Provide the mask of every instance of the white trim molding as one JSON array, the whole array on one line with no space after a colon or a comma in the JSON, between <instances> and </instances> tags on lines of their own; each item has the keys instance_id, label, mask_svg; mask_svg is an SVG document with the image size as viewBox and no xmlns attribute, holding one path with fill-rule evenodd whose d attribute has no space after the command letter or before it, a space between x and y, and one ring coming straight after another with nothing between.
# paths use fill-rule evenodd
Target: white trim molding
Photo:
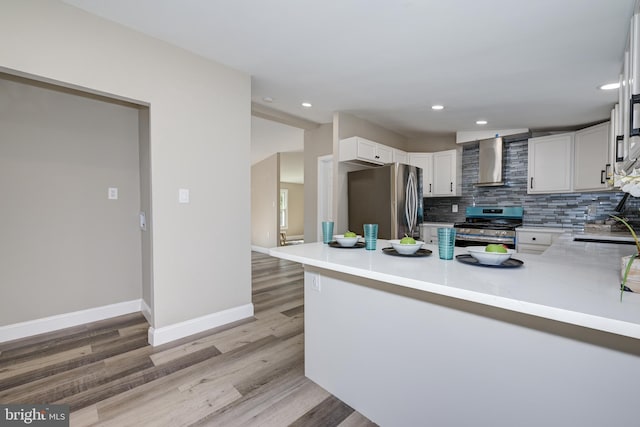
<instances>
[{"instance_id":1,"label":"white trim molding","mask_svg":"<svg viewBox=\"0 0 640 427\"><path fill-rule=\"evenodd\" d=\"M141 302L141 310L143 315L149 324L151 325L153 324L152 319L152 314L151 309L144 299L142 299Z\"/></svg>"},{"instance_id":2,"label":"white trim molding","mask_svg":"<svg viewBox=\"0 0 640 427\"><path fill-rule=\"evenodd\" d=\"M5 342L50 332L83 324L141 311L142 301L141 299L129 301L67 313L8 325L4 326L0 326L0 342Z\"/></svg>"},{"instance_id":3,"label":"white trim molding","mask_svg":"<svg viewBox=\"0 0 640 427\"><path fill-rule=\"evenodd\" d=\"M250 303L245 305L239 306L218 312L159 328L150 327L148 333L148 341L153 346L157 346L210 329L253 316L254 312L253 304Z\"/></svg>"}]
</instances>

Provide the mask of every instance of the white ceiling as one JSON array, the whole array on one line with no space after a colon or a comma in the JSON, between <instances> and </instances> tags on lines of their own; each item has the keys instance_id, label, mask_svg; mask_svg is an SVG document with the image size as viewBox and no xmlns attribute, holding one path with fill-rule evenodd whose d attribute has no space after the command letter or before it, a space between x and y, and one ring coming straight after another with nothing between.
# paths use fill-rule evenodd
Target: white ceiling
<instances>
[{"instance_id":1,"label":"white ceiling","mask_svg":"<svg viewBox=\"0 0 640 427\"><path fill-rule=\"evenodd\" d=\"M600 84L618 80L634 0L249 0L64 0L68 3L207 57L252 75L252 101L264 104L263 97L273 97L270 107L321 123L331 122L333 111L349 112L410 137L431 133L477 130L476 119L488 119L487 129L529 128L538 130L587 124L608 118L617 94L596 90ZM436 113L429 108L437 102L446 106L445 110ZM311 109L301 108L301 100L314 103Z\"/></svg>"}]
</instances>

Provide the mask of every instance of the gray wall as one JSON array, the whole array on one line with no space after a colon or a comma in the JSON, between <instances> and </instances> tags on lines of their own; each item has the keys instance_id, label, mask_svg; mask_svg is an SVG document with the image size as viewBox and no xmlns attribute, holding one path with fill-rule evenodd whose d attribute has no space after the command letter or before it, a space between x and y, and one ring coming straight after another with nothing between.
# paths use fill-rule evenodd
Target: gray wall
<instances>
[{"instance_id":1,"label":"gray wall","mask_svg":"<svg viewBox=\"0 0 640 427\"><path fill-rule=\"evenodd\" d=\"M0 38L12 43L0 43L0 54L2 70L64 85L149 105L150 164L153 213L153 328L157 329L197 319L237 307L248 307L251 303L250 230L250 149L251 87L250 76L153 38L141 34L58 1L26 0L4 0L0 17ZM190 189L190 204L178 204L179 188ZM30 231L23 234L27 238L40 237Z\"/></svg>"},{"instance_id":2,"label":"gray wall","mask_svg":"<svg viewBox=\"0 0 640 427\"><path fill-rule=\"evenodd\" d=\"M141 298L141 243L138 219L140 204L140 186L138 144L138 109L104 102L29 84L20 79L13 81L0 79L0 217L0 281L2 292L0 300L0 326L48 316L137 299ZM108 187L118 187L119 199L107 200Z\"/></svg>"},{"instance_id":3,"label":"gray wall","mask_svg":"<svg viewBox=\"0 0 640 427\"><path fill-rule=\"evenodd\" d=\"M377 142L387 146L393 147L402 150L406 151L407 141L406 137L395 132L389 130L379 125L360 118L352 114L342 112L334 113L334 121L337 125L337 135L334 133L334 143L336 142L335 138L339 140L355 136L357 136ZM334 144L334 152L337 153L340 149Z\"/></svg>"},{"instance_id":4,"label":"gray wall","mask_svg":"<svg viewBox=\"0 0 640 427\"><path fill-rule=\"evenodd\" d=\"M505 143L503 177L506 184L504 187L474 187L472 183L477 182L478 164L478 143L465 144L463 151L463 176L462 197L452 198L425 198L425 221L443 221L448 222L463 221L465 217L464 208L473 204L480 205L525 206L524 221L527 225L583 228L586 220L595 220L606 219L621 198L623 193L618 191L611 191L583 193L547 194L527 195L527 167L528 145L526 140ZM638 200L630 196L624 214L634 221L638 221ZM587 208L592 205L597 209L593 216L587 216ZM458 214L450 212L453 203L460 205Z\"/></svg>"},{"instance_id":5,"label":"gray wall","mask_svg":"<svg viewBox=\"0 0 640 427\"><path fill-rule=\"evenodd\" d=\"M450 134L426 134L418 138L413 138L409 139L406 145L408 152L422 152L441 151L458 148L459 146L456 142L456 136L455 132Z\"/></svg>"},{"instance_id":6,"label":"gray wall","mask_svg":"<svg viewBox=\"0 0 640 427\"><path fill-rule=\"evenodd\" d=\"M251 167L251 244L258 247L265 248L270 248L278 245L279 222L279 187L280 183L279 172L279 159L280 155L276 153L257 163Z\"/></svg>"}]
</instances>

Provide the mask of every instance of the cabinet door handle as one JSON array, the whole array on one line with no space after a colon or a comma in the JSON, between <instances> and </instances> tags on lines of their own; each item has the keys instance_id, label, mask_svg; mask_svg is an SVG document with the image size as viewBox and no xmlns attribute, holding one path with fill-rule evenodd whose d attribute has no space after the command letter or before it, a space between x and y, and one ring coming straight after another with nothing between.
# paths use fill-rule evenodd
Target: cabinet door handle
<instances>
[{"instance_id":1,"label":"cabinet door handle","mask_svg":"<svg viewBox=\"0 0 640 427\"><path fill-rule=\"evenodd\" d=\"M429 193L433 192L432 191L432 185L430 182L429 187Z\"/></svg>"},{"instance_id":2,"label":"cabinet door handle","mask_svg":"<svg viewBox=\"0 0 640 427\"><path fill-rule=\"evenodd\" d=\"M378 155L376 155L375 158L378 159L381 157Z\"/></svg>"},{"instance_id":3,"label":"cabinet door handle","mask_svg":"<svg viewBox=\"0 0 640 427\"><path fill-rule=\"evenodd\" d=\"M636 123L635 119L637 118L635 112L636 114L636 107L635 109L636 104L640 104L640 94L632 94L631 97L629 107L629 134L631 137L636 136L640 136L640 124Z\"/></svg>"},{"instance_id":4,"label":"cabinet door handle","mask_svg":"<svg viewBox=\"0 0 640 427\"><path fill-rule=\"evenodd\" d=\"M530 189L533 189L533 183L534 177L531 177L530 180Z\"/></svg>"},{"instance_id":5,"label":"cabinet door handle","mask_svg":"<svg viewBox=\"0 0 640 427\"><path fill-rule=\"evenodd\" d=\"M616 137L615 158L615 162L622 162L624 159L624 136L622 135L617 135Z\"/></svg>"},{"instance_id":6,"label":"cabinet door handle","mask_svg":"<svg viewBox=\"0 0 640 427\"><path fill-rule=\"evenodd\" d=\"M605 184L605 176L606 170L601 170L601 176L600 178L601 184Z\"/></svg>"},{"instance_id":7,"label":"cabinet door handle","mask_svg":"<svg viewBox=\"0 0 640 427\"><path fill-rule=\"evenodd\" d=\"M532 241L536 241L536 237L532 237Z\"/></svg>"},{"instance_id":8,"label":"cabinet door handle","mask_svg":"<svg viewBox=\"0 0 640 427\"><path fill-rule=\"evenodd\" d=\"M451 181L450 186L450 192L453 192L453 184Z\"/></svg>"}]
</instances>

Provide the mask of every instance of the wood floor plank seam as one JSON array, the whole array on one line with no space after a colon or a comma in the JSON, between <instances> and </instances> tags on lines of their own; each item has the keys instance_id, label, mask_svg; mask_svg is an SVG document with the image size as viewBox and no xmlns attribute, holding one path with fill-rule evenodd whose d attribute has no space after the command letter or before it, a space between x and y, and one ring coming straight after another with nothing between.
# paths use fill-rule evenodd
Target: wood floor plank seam
<instances>
[{"instance_id":1,"label":"wood floor plank seam","mask_svg":"<svg viewBox=\"0 0 640 427\"><path fill-rule=\"evenodd\" d=\"M170 365L164 365L148 372L143 373L142 384L124 392L106 399L98 404L98 409L104 412L109 407L117 409L121 402L131 401L139 396L146 396L150 395L149 391L156 389L162 390L165 385L171 383L180 383L180 384L198 379L204 379L213 370L217 370L225 364L231 364L238 360L242 360L254 354L262 349L274 345L282 340L272 336L257 341L235 350L210 358L204 360L193 365L184 367L186 369L174 369L173 372L163 375L158 375L158 370L171 369Z\"/></svg>"},{"instance_id":2,"label":"wood floor plank seam","mask_svg":"<svg viewBox=\"0 0 640 427\"><path fill-rule=\"evenodd\" d=\"M37 351L41 346L58 345L62 342L80 340L91 336L100 334L140 323L146 323L146 320L142 314L137 312L87 324L72 327L27 338L0 343L0 353L3 355L11 354L11 352L28 351Z\"/></svg>"},{"instance_id":3,"label":"wood floor plank seam","mask_svg":"<svg viewBox=\"0 0 640 427\"><path fill-rule=\"evenodd\" d=\"M23 339L0 344L0 403L26 403L69 404L71 409L71 426L134 426L138 427L235 426L280 427L288 425L334 427L372 427L374 423L333 396L304 376L304 270L300 264L252 251L252 300L255 316L155 347L147 344L148 323L141 313L134 313Z\"/></svg>"},{"instance_id":4,"label":"wood floor plank seam","mask_svg":"<svg viewBox=\"0 0 640 427\"><path fill-rule=\"evenodd\" d=\"M22 351L11 350L4 352L0 358L0 370L5 367L33 359L39 359L43 357L62 352L66 350L75 348L82 345L89 345L100 340L119 336L118 330L111 330L105 331L99 334L95 334L88 337L83 336L73 340L69 339L55 344L56 345L39 346L36 348L19 349Z\"/></svg>"},{"instance_id":5,"label":"wood floor plank seam","mask_svg":"<svg viewBox=\"0 0 640 427\"><path fill-rule=\"evenodd\" d=\"M70 370L79 366L87 365L104 359L128 349L134 349L149 345L145 336L133 336L124 338L118 348L113 348L105 350L99 353L89 353L83 356L64 361L16 375L3 378L0 384L0 390L10 388L25 382L30 382L41 378Z\"/></svg>"}]
</instances>

